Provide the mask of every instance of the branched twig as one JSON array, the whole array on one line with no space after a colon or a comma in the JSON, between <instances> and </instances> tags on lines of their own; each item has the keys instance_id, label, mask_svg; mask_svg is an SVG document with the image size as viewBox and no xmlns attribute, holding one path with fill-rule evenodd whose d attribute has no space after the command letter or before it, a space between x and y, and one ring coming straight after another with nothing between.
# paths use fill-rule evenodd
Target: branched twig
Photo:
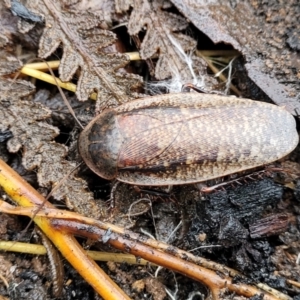
<instances>
[{"instance_id":1,"label":"branched twig","mask_svg":"<svg viewBox=\"0 0 300 300\"><path fill-rule=\"evenodd\" d=\"M85 255L82 249L70 233L95 239L100 241L105 235L105 241L116 248L133 254L154 263L181 273L205 284L211 289L214 299L218 299L220 290L225 287L231 291L249 297L263 292L255 287L244 284L235 284L228 275L220 276L216 272L197 265L187 260L193 256L178 258L175 256L179 254L183 255L184 251L177 249L166 244L155 241L130 232L111 224L83 217L75 213L56 209L47 201L44 206L38 214L33 218L35 222L52 241L65 257L80 273L105 299L109 299L105 293L112 288L118 297L112 299L125 299L126 297L116 286L114 283L107 279L105 274ZM40 195L17 174L7 166L4 162L0 160L0 184L6 193L15 200L18 204L28 208L12 208L4 202L1 202L0 210L3 212L32 216L35 210L45 199ZM264 300L274 300L283 299L267 293L264 296ZM101 276L100 282L97 276ZM101 280L105 282L104 286Z\"/></svg>"}]
</instances>

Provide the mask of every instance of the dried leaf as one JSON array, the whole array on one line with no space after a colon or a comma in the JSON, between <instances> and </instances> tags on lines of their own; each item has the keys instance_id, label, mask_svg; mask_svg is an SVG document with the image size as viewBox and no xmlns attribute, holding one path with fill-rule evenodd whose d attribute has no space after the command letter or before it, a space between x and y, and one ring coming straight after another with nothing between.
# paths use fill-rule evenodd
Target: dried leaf
<instances>
[{"instance_id":1,"label":"dried leaf","mask_svg":"<svg viewBox=\"0 0 300 300\"><path fill-rule=\"evenodd\" d=\"M3 47L7 45L12 38L12 35L16 34L17 30L17 28L14 23L15 19L12 15L10 11L6 8L5 3L0 2L0 48L3 49Z\"/></svg>"},{"instance_id":2,"label":"dried leaf","mask_svg":"<svg viewBox=\"0 0 300 300\"><path fill-rule=\"evenodd\" d=\"M115 0L115 7L116 13L120 13L119 14L127 11L128 9L129 11L130 6L134 5L133 4L133 0Z\"/></svg>"},{"instance_id":3,"label":"dried leaf","mask_svg":"<svg viewBox=\"0 0 300 300\"><path fill-rule=\"evenodd\" d=\"M296 41L299 40L299 21L299 4L297 0L290 1L288 5L281 3L274 7L272 3L248 0L248 2L239 2L234 7L230 5L230 1L227 2L215 0L208 3L199 1L189 2L191 1L173 0L171 2L199 29L203 32L215 43L222 43L230 44L236 49L242 52L246 60L246 66L249 76L273 101L279 105L284 105L294 115L296 110L300 111L300 87L299 83L300 73L300 55L288 48L286 44L292 44L294 48L298 45ZM286 28L285 23L288 19L290 23L290 28ZM265 14L265 19L260 15ZM275 23L272 26L268 22Z\"/></svg>"},{"instance_id":4,"label":"dried leaf","mask_svg":"<svg viewBox=\"0 0 300 300\"><path fill-rule=\"evenodd\" d=\"M297 230L295 230L295 240L289 242L282 245L277 246L275 252L272 254L271 259L279 275L285 278L294 280L299 282L300 272L300 265L297 263L293 263L297 260L297 256L300 252L299 237L299 232L297 236Z\"/></svg>"},{"instance_id":5,"label":"dried leaf","mask_svg":"<svg viewBox=\"0 0 300 300\"><path fill-rule=\"evenodd\" d=\"M59 134L59 130L55 127L48 124L45 120L49 119L51 115L51 111L42 104L31 101L21 100L20 98L33 93L34 87L28 83L19 81L14 83L8 80L2 79L0 85L1 94L0 101L0 115L1 119L0 128L1 133L8 131L14 136L7 141L7 149L11 152L17 152L22 150L22 163L27 170L34 170L37 174L39 186L50 190L65 177L69 177L64 182L61 187L57 189L53 195L56 199L60 200L64 199L69 207L74 209L80 213L98 218L102 215L102 208L94 201L92 193L88 191L86 182L70 174L77 163L68 161L65 158L69 150L63 145L54 142L54 138ZM20 64L17 59L3 52L4 56L0 60L2 74L9 73L20 67ZM90 27L94 30L93 33L96 34L98 29L93 27L98 21L93 23L93 19L85 22L78 31L81 33L81 39ZM114 38L110 33L106 31L107 40L103 45L108 45ZM94 47L90 47L95 53L97 50L96 44L98 40L94 38ZM114 59L115 64L114 67L119 67ZM38 3L37 7L41 7L41 3ZM32 1L31 5L37 4Z\"/></svg>"},{"instance_id":6,"label":"dried leaf","mask_svg":"<svg viewBox=\"0 0 300 300\"><path fill-rule=\"evenodd\" d=\"M30 10L22 3L16 0L4 0L6 7L10 9L12 15L17 16L19 17L18 22L18 28L19 32L23 33L27 33L35 27L36 23L42 23L44 20L43 16L39 14L37 10L33 8ZM38 1L34 3L38 5Z\"/></svg>"},{"instance_id":7,"label":"dried leaf","mask_svg":"<svg viewBox=\"0 0 300 300\"><path fill-rule=\"evenodd\" d=\"M67 147L53 141L55 137L59 134L59 130L55 127L47 124L46 119L51 116L51 111L43 105L32 101L22 100L19 98L27 96L34 92L34 86L28 82L24 81L20 81L14 82L10 80L1 79L0 84L0 132L8 130L12 133L13 137L8 140L7 147L9 152L15 153L22 149L22 163L27 170L36 170L40 187L44 187L50 190L54 186L73 170L76 164L65 159L67 152ZM100 208L93 199L93 194L87 191L87 185L85 181L70 175L64 182L60 188L54 193L54 197L59 200L64 199L70 207L83 214L99 218L102 213Z\"/></svg>"},{"instance_id":8,"label":"dried leaf","mask_svg":"<svg viewBox=\"0 0 300 300\"><path fill-rule=\"evenodd\" d=\"M9 40L4 34L0 33L0 48L2 48L7 44Z\"/></svg>"},{"instance_id":9,"label":"dried leaf","mask_svg":"<svg viewBox=\"0 0 300 300\"><path fill-rule=\"evenodd\" d=\"M21 61L14 56L10 54L3 50L0 50L0 75L6 75L14 73L22 67L22 65Z\"/></svg>"},{"instance_id":10,"label":"dried leaf","mask_svg":"<svg viewBox=\"0 0 300 300\"><path fill-rule=\"evenodd\" d=\"M77 87L76 94L81 101L86 100L90 94L96 90L98 93L98 99L101 104L101 109L118 105L127 101L134 97L134 93L132 89L140 85L141 81L139 76L131 74L129 75L118 73L117 70L125 65L130 61L126 54L107 54L99 50L115 42L116 38L114 33L99 28L98 25L105 21L103 16L93 14L89 12L73 12L62 11L58 1L51 1L45 0L39 2L38 8L41 14L45 15L46 23L45 29L40 42L39 56L45 58L52 54L62 42L64 52L59 70L60 78L64 81L69 81L77 69L81 67L81 72ZM28 9L32 6L31 2L28 2Z\"/></svg>"},{"instance_id":11,"label":"dried leaf","mask_svg":"<svg viewBox=\"0 0 300 300\"><path fill-rule=\"evenodd\" d=\"M105 23L111 26L113 21L112 20L115 10L115 6L113 1L109 0L80 0L82 1L75 0L67 0L69 1L64 0L63 2L66 9L80 12L81 11L87 11L92 12L97 15L102 15L105 21ZM103 28L107 29L106 28L103 23ZM124 2L126 1L121 1Z\"/></svg>"},{"instance_id":12,"label":"dried leaf","mask_svg":"<svg viewBox=\"0 0 300 300\"><path fill-rule=\"evenodd\" d=\"M131 14L128 26L128 31L130 35L137 35L139 31L141 31L146 24L147 26L147 32L141 45L140 54L143 59L147 59L150 58L159 51L159 57L155 71L155 77L158 79L167 79L165 78L180 76L183 81L190 81L194 76L192 68L187 62L187 56L185 56L184 52L191 52L196 46L196 41L189 36L178 33L180 31L186 28L188 24L185 19L175 14L163 11L159 7L159 3L154 1L151 6L147 0L134 0L134 8Z\"/></svg>"},{"instance_id":13,"label":"dried leaf","mask_svg":"<svg viewBox=\"0 0 300 300\"><path fill-rule=\"evenodd\" d=\"M14 16L17 16L29 22L33 22L34 23L43 21L43 19L42 17L35 14L27 9L23 4L16 0L7 1L7 3L10 2L9 8Z\"/></svg>"},{"instance_id":14,"label":"dried leaf","mask_svg":"<svg viewBox=\"0 0 300 300\"><path fill-rule=\"evenodd\" d=\"M23 49L25 48L28 50L33 48L36 54L36 49L38 42L39 37L41 33L41 23L31 23L20 18L11 14L13 13L6 7L10 7L11 0L0 1L0 50L5 46L15 46L16 39L19 44L23 46L19 49ZM20 32L20 27L23 22L28 26L28 30L22 30ZM33 28L34 24L35 26L34 30L30 31L30 33L26 35L22 34ZM5 7L3 2L7 2Z\"/></svg>"}]
</instances>

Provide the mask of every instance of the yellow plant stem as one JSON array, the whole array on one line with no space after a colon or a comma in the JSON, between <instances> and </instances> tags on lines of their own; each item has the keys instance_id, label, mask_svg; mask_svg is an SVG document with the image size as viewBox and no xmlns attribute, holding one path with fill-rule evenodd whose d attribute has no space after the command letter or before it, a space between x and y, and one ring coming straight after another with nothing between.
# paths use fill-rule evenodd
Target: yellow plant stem
<instances>
[{"instance_id":1,"label":"yellow plant stem","mask_svg":"<svg viewBox=\"0 0 300 300\"><path fill-rule=\"evenodd\" d=\"M111 224L84 217L72 212L44 207L37 213L37 216L44 217L51 219L55 228L60 228L61 230L94 240L98 240L109 233L109 238L106 242L115 248L124 251L128 251L138 257L142 257L153 263L157 264L181 273L194 279L204 283L209 287L215 300L219 299L218 296L220 289L225 287L229 290L248 297L261 293L261 291L252 286L241 284L236 284L232 282L231 278L225 276L226 272L220 272L224 274L221 278L216 272L203 268L192 263L193 259L188 262L173 255L183 250L172 248L172 255L169 254L169 250L161 251L167 245L157 241L151 242L151 239L146 239L141 237L142 241L134 237L139 235L130 232ZM24 215L29 216L33 214L34 208L28 208L14 207L5 202L0 200L0 211L11 214ZM268 292L264 296L263 300L291 300L290 297L266 286L262 286L263 290ZM190 255L186 255L186 259ZM169 244L168 249L171 249Z\"/></svg>"},{"instance_id":2,"label":"yellow plant stem","mask_svg":"<svg viewBox=\"0 0 300 300\"><path fill-rule=\"evenodd\" d=\"M24 67L37 70L44 71L48 71L50 67L53 70L59 69L58 68L60 64L60 61L58 60L55 61L47 61L47 63L43 61L41 62L31 63L24 65Z\"/></svg>"},{"instance_id":3,"label":"yellow plant stem","mask_svg":"<svg viewBox=\"0 0 300 300\"><path fill-rule=\"evenodd\" d=\"M7 251L24 253L38 255L43 255L47 254L46 248L42 245L33 244L25 243L10 241L0 241L0 251Z\"/></svg>"},{"instance_id":4,"label":"yellow plant stem","mask_svg":"<svg viewBox=\"0 0 300 300\"><path fill-rule=\"evenodd\" d=\"M63 82L58 78L57 77L53 78L53 76L38 70L24 66L20 71L21 73L32 77L51 84L56 85L56 84L56 80L59 85L61 87L65 89L75 93L76 91L76 85L72 83L68 82ZM96 93L92 93L90 96L91 99L95 100L97 99L97 95Z\"/></svg>"},{"instance_id":5,"label":"yellow plant stem","mask_svg":"<svg viewBox=\"0 0 300 300\"><path fill-rule=\"evenodd\" d=\"M134 265L134 264L143 265L149 264L149 262L143 259L136 260L138 259L133 255L121 253L101 252L88 250L84 252L94 260L99 261L106 261L104 262L111 261L117 263L126 263ZM24 253L38 255L43 255L47 254L46 248L42 245L25 243L10 241L0 241L0 251L7 251Z\"/></svg>"},{"instance_id":6,"label":"yellow plant stem","mask_svg":"<svg viewBox=\"0 0 300 300\"><path fill-rule=\"evenodd\" d=\"M230 60L233 57L242 55L236 50L196 50L196 54L207 57L217 57L215 56L227 58L227 62L228 60L228 56ZM43 71L47 71L49 66L52 70L54 70L58 69L60 64L60 60L55 60L57 61L48 61L47 64L45 62L29 63L24 66L29 68ZM129 57L130 61L142 60L138 52L126 52L128 53L123 53L125 54Z\"/></svg>"},{"instance_id":7,"label":"yellow plant stem","mask_svg":"<svg viewBox=\"0 0 300 300\"><path fill-rule=\"evenodd\" d=\"M79 244L73 236L62 231L56 229L51 226L50 220L45 217L35 216L33 219L34 221L59 250L62 254L81 275L86 281L90 283L97 292L105 299L130 299L105 273L93 260L86 255ZM26 207L37 207L46 200L13 170L0 159L0 184L5 192L16 202L21 206ZM45 207L50 208L55 208L49 202L45 202Z\"/></svg>"},{"instance_id":8,"label":"yellow plant stem","mask_svg":"<svg viewBox=\"0 0 300 300\"><path fill-rule=\"evenodd\" d=\"M183 250L172 248L172 254L169 253L171 246L151 239L146 239L112 224L107 223L84 217L75 213L56 209L48 201L37 213L37 208L45 199L17 174L8 167L4 162L0 160L0 184L9 196L11 196L17 203L24 207L14 207L5 202L0 199L0 211L6 213L25 215L33 217L33 219L52 241L65 257L77 270L99 293L105 299L129 299L93 261L85 255L83 250L71 234L98 240L107 235L110 235L106 242L113 247L125 252L129 252L137 257L141 257L158 265L174 270L201 282L207 285L211 291L214 300L219 299L219 295L220 289L225 288L232 292L249 297L262 293L262 291L253 286L241 283L234 283L231 278L225 275L221 276L217 273L213 271L202 267L193 263L193 259L189 261L176 257ZM268 291L264 295L263 300L291 300L290 297L267 287L262 287ZM185 259L192 254L186 253Z\"/></svg>"},{"instance_id":9,"label":"yellow plant stem","mask_svg":"<svg viewBox=\"0 0 300 300\"><path fill-rule=\"evenodd\" d=\"M42 62L26 64L20 71L21 73L54 85L59 84L59 86L67 90L71 91L75 93L76 91L76 85L72 83L68 82L63 82L58 78L56 76L56 81L50 74L45 73L50 67L53 71L59 68L60 62L59 60L56 61ZM211 62L208 57L215 56L220 56L225 57L232 56L236 56L240 55L238 51L234 50L225 50L220 51L216 50L204 51L196 50L196 54L203 57L209 66L213 71L215 73L220 72ZM137 60L141 60L140 56L138 52L129 52L125 53L131 61ZM231 88L238 96L241 93L231 84ZM93 100L97 99L97 93L92 93L89 97ZM227 80L222 73L219 78L223 81Z\"/></svg>"}]
</instances>

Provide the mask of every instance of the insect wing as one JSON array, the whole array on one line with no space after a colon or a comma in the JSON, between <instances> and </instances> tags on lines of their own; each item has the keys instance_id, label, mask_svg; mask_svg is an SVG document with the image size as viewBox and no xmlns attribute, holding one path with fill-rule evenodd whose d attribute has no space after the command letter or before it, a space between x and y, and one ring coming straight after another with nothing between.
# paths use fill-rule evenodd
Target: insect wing
<instances>
[{"instance_id":1,"label":"insect wing","mask_svg":"<svg viewBox=\"0 0 300 300\"><path fill-rule=\"evenodd\" d=\"M283 110L281 118L276 118L279 109L271 110L269 106L259 105L252 101L253 105L249 104L232 107L216 105L204 108L189 107L183 108L178 107L146 108L128 113L119 118L120 127L125 138L118 160L118 179L126 182L147 185L155 185L178 184L197 182L248 169L277 160L285 150L285 131L289 130L286 124L290 124L290 115ZM271 136L270 132L279 133ZM131 117L133 122L127 122Z\"/></svg>"}]
</instances>

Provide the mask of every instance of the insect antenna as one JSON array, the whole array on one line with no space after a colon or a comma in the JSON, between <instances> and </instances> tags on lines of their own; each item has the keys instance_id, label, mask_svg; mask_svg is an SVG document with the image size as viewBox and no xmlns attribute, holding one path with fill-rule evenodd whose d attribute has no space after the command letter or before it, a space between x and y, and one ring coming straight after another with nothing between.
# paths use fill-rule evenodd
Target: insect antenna
<instances>
[{"instance_id":1,"label":"insect antenna","mask_svg":"<svg viewBox=\"0 0 300 300\"><path fill-rule=\"evenodd\" d=\"M71 114L75 120L82 130L85 128L83 126L76 116L73 109L70 104L65 95L57 80L55 75L54 74L47 61L43 60L41 60L45 62L48 68L51 75L52 75L58 89L60 94L64 101L64 102L68 109Z\"/></svg>"}]
</instances>

